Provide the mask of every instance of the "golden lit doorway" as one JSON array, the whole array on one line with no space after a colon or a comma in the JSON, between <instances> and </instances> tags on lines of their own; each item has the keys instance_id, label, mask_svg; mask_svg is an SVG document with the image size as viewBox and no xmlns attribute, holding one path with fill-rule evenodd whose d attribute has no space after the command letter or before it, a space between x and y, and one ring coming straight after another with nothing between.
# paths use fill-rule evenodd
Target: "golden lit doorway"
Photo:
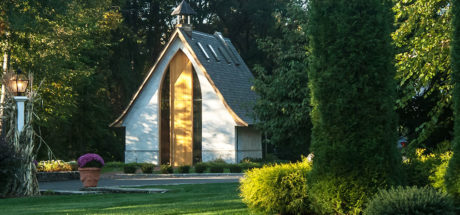
<instances>
[{"instance_id":1,"label":"golden lit doorway","mask_svg":"<svg viewBox=\"0 0 460 215\"><path fill-rule=\"evenodd\" d=\"M160 120L161 124L160 129L160 160L161 164L165 164L169 163L174 166L187 165L191 165L201 161L201 91L199 81L191 63L183 52L179 51L171 61L164 78L162 82L160 108L161 115Z\"/></svg>"}]
</instances>

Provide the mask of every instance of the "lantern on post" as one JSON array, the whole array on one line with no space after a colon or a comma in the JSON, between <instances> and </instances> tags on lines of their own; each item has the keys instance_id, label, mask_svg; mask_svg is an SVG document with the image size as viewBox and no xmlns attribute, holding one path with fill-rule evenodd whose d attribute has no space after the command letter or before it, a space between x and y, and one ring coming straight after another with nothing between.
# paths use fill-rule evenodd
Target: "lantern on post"
<instances>
[{"instance_id":1,"label":"lantern on post","mask_svg":"<svg viewBox=\"0 0 460 215\"><path fill-rule=\"evenodd\" d=\"M28 86L29 82L28 78L23 74L22 75L22 71L18 69L15 73L10 74L10 75L7 80L7 86L9 91L14 94L14 100L16 101L17 107L17 128L19 133L21 132L24 126L24 103L28 100L27 96L24 96L25 93Z\"/></svg>"}]
</instances>

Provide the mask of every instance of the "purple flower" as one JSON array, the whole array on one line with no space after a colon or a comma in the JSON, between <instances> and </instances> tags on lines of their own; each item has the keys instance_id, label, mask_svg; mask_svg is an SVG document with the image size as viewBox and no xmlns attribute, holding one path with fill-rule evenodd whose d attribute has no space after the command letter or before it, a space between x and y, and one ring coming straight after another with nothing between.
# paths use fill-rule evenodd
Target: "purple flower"
<instances>
[{"instance_id":1,"label":"purple flower","mask_svg":"<svg viewBox=\"0 0 460 215\"><path fill-rule=\"evenodd\" d=\"M88 153L79 157L77 161L80 168L87 167L99 167L99 168L105 165L103 158L97 154L92 153Z\"/></svg>"},{"instance_id":2,"label":"purple flower","mask_svg":"<svg viewBox=\"0 0 460 215\"><path fill-rule=\"evenodd\" d=\"M33 161L36 167L38 166L38 164L37 160L35 160Z\"/></svg>"}]
</instances>

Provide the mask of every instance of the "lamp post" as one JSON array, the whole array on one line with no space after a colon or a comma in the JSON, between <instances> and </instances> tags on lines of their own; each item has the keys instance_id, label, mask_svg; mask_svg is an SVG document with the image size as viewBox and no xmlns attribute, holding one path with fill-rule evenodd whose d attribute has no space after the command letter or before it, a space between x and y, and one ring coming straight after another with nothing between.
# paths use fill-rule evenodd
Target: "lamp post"
<instances>
[{"instance_id":1,"label":"lamp post","mask_svg":"<svg viewBox=\"0 0 460 215\"><path fill-rule=\"evenodd\" d=\"M24 124L24 103L28 100L27 96L23 96L27 88L29 81L26 76L22 73L22 71L18 69L14 75L14 73L9 77L8 82L8 87L10 91L14 94L14 100L16 101L17 105L17 128L19 133L23 130Z\"/></svg>"}]
</instances>

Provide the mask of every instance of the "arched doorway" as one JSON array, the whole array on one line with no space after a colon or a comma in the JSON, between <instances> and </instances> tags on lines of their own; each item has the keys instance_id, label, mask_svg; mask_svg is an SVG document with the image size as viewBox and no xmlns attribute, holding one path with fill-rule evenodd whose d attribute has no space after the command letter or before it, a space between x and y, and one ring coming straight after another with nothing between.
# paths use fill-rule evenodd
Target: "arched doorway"
<instances>
[{"instance_id":1,"label":"arched doorway","mask_svg":"<svg viewBox=\"0 0 460 215\"><path fill-rule=\"evenodd\" d=\"M160 117L161 124L160 131L160 160L161 164L169 163L174 166L186 165L190 165L201 161L201 92L199 80L193 67L190 61L182 51L178 51L171 61L161 84Z\"/></svg>"}]
</instances>

